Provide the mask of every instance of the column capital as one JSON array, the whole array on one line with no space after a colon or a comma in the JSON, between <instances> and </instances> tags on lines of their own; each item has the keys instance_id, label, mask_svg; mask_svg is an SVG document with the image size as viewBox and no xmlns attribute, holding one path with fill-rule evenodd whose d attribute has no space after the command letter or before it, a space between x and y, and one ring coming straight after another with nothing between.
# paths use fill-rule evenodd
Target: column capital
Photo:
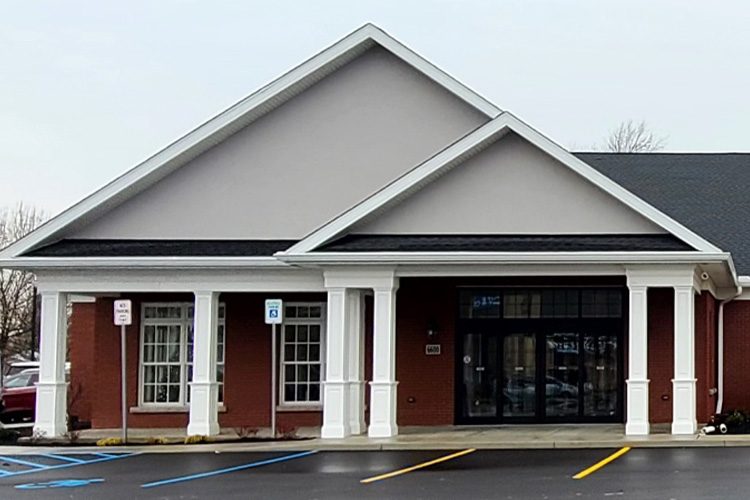
<instances>
[{"instance_id":1,"label":"column capital","mask_svg":"<svg viewBox=\"0 0 750 500\"><path fill-rule=\"evenodd\" d=\"M361 268L354 268L352 269L332 269L324 271L325 288L334 288L374 289L389 289L393 290L398 288L399 279L396 275L394 269L387 268L383 269Z\"/></svg>"},{"instance_id":2,"label":"column capital","mask_svg":"<svg viewBox=\"0 0 750 500\"><path fill-rule=\"evenodd\" d=\"M700 280L697 271L697 266L691 264L687 265L629 265L625 267L628 288L641 287L653 288L656 287L662 288L677 287L692 287L700 291Z\"/></svg>"}]
</instances>

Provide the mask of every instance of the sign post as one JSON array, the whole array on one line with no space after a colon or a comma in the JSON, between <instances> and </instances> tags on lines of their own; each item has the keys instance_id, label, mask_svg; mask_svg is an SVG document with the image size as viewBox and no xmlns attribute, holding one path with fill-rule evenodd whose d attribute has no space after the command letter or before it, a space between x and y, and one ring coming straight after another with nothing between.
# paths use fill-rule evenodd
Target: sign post
<instances>
[{"instance_id":1,"label":"sign post","mask_svg":"<svg viewBox=\"0 0 750 500\"><path fill-rule=\"evenodd\" d=\"M122 436L122 442L127 444L127 403L126 342L126 326L132 325L132 302L129 300L116 300L114 303L114 324L120 327L121 355L121 414Z\"/></svg>"},{"instance_id":2,"label":"sign post","mask_svg":"<svg viewBox=\"0 0 750 500\"><path fill-rule=\"evenodd\" d=\"M277 391L276 387L277 371L276 357L277 343L276 325L282 323L283 313L283 301L279 299L267 299L265 302L265 323L272 325L271 354L271 432L272 438L276 438L276 419Z\"/></svg>"}]
</instances>

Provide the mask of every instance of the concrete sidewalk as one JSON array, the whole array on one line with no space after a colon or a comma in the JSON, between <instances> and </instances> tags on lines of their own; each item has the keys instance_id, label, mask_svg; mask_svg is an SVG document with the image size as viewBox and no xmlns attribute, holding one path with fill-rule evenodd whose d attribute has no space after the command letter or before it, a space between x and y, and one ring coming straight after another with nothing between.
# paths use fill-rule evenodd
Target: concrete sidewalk
<instances>
[{"instance_id":1,"label":"concrete sidewalk","mask_svg":"<svg viewBox=\"0 0 750 500\"><path fill-rule=\"evenodd\" d=\"M156 452L235 452L258 451L314 450L450 450L470 448L485 449L546 449L642 447L705 447L750 446L750 435L674 436L670 434L668 425L654 425L649 436L639 437L625 436L623 424L570 424L564 425L467 426L423 427L401 427L399 435L393 438L371 439L365 436L354 436L339 440L333 439L322 440L317 436L318 429L300 429L297 435L308 439L280 441L236 441L238 435L231 429L224 429L221 435L211 438L211 443L188 445L180 444L158 445L144 445L149 437L162 437L173 443L181 443L185 436L185 429L133 429L130 433L133 445L125 447L94 447L95 440L105 437L119 437L119 429L82 431L78 446L59 446L60 450L83 452L93 450ZM33 453L40 448L29 446L0 446L0 454L14 454ZM267 430L261 430L257 437L267 437ZM48 450L57 448L43 447Z\"/></svg>"}]
</instances>

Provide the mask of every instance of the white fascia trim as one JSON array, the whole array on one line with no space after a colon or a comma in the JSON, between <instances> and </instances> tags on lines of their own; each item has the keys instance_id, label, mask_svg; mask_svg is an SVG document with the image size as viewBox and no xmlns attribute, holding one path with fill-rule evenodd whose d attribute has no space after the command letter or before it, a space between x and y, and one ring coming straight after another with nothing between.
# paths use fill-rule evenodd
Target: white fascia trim
<instances>
[{"instance_id":1,"label":"white fascia trim","mask_svg":"<svg viewBox=\"0 0 750 500\"><path fill-rule=\"evenodd\" d=\"M485 264L489 263L506 264L524 263L547 264L572 263L594 264L603 263L607 264L648 263L662 264L679 263L694 263L725 262L731 259L730 254L722 252L553 252L382 252L373 253L347 252L317 252L294 254L278 255L279 259L292 264L326 264L330 265L343 264L413 264L417 263L432 264L444 263L449 264Z\"/></svg>"},{"instance_id":2,"label":"white fascia trim","mask_svg":"<svg viewBox=\"0 0 750 500\"><path fill-rule=\"evenodd\" d=\"M93 268L121 268L144 269L179 268L285 268L290 266L274 257L62 257L58 258L40 257L19 257L11 259L0 259L0 268L21 269L76 268L82 269Z\"/></svg>"},{"instance_id":3,"label":"white fascia trim","mask_svg":"<svg viewBox=\"0 0 750 500\"><path fill-rule=\"evenodd\" d=\"M750 276L744 275L740 276L739 276L737 282L738 280L739 285L743 287L747 287L750 286Z\"/></svg>"},{"instance_id":4,"label":"white fascia trim","mask_svg":"<svg viewBox=\"0 0 750 500\"><path fill-rule=\"evenodd\" d=\"M309 252L342 234L348 229L365 218L371 216L388 205L396 202L467 159L509 131L516 133L602 190L662 228L702 252L722 252L717 247L602 174L508 112L504 112L496 118L475 130L341 215L308 235L296 244L277 255L294 254Z\"/></svg>"},{"instance_id":5,"label":"white fascia trim","mask_svg":"<svg viewBox=\"0 0 750 500\"><path fill-rule=\"evenodd\" d=\"M85 217L91 217L97 213L118 204L154 183L243 127L304 90L376 44L381 46L491 119L503 112L489 101L396 40L381 29L371 24L366 24L306 61L209 120L41 226L36 230L4 249L0 249L0 259L12 258L23 254L58 235L62 230Z\"/></svg>"}]
</instances>

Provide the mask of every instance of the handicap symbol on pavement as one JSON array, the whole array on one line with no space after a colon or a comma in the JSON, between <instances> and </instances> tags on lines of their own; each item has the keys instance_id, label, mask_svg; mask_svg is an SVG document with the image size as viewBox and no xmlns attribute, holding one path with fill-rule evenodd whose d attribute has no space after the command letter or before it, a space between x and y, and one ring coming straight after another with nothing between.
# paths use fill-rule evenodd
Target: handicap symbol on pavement
<instances>
[{"instance_id":1,"label":"handicap symbol on pavement","mask_svg":"<svg viewBox=\"0 0 750 500\"><path fill-rule=\"evenodd\" d=\"M14 487L20 489L37 489L60 488L69 488L85 486L94 483L99 483L105 480L101 478L95 479L73 479L57 480L46 482L21 484Z\"/></svg>"}]
</instances>

